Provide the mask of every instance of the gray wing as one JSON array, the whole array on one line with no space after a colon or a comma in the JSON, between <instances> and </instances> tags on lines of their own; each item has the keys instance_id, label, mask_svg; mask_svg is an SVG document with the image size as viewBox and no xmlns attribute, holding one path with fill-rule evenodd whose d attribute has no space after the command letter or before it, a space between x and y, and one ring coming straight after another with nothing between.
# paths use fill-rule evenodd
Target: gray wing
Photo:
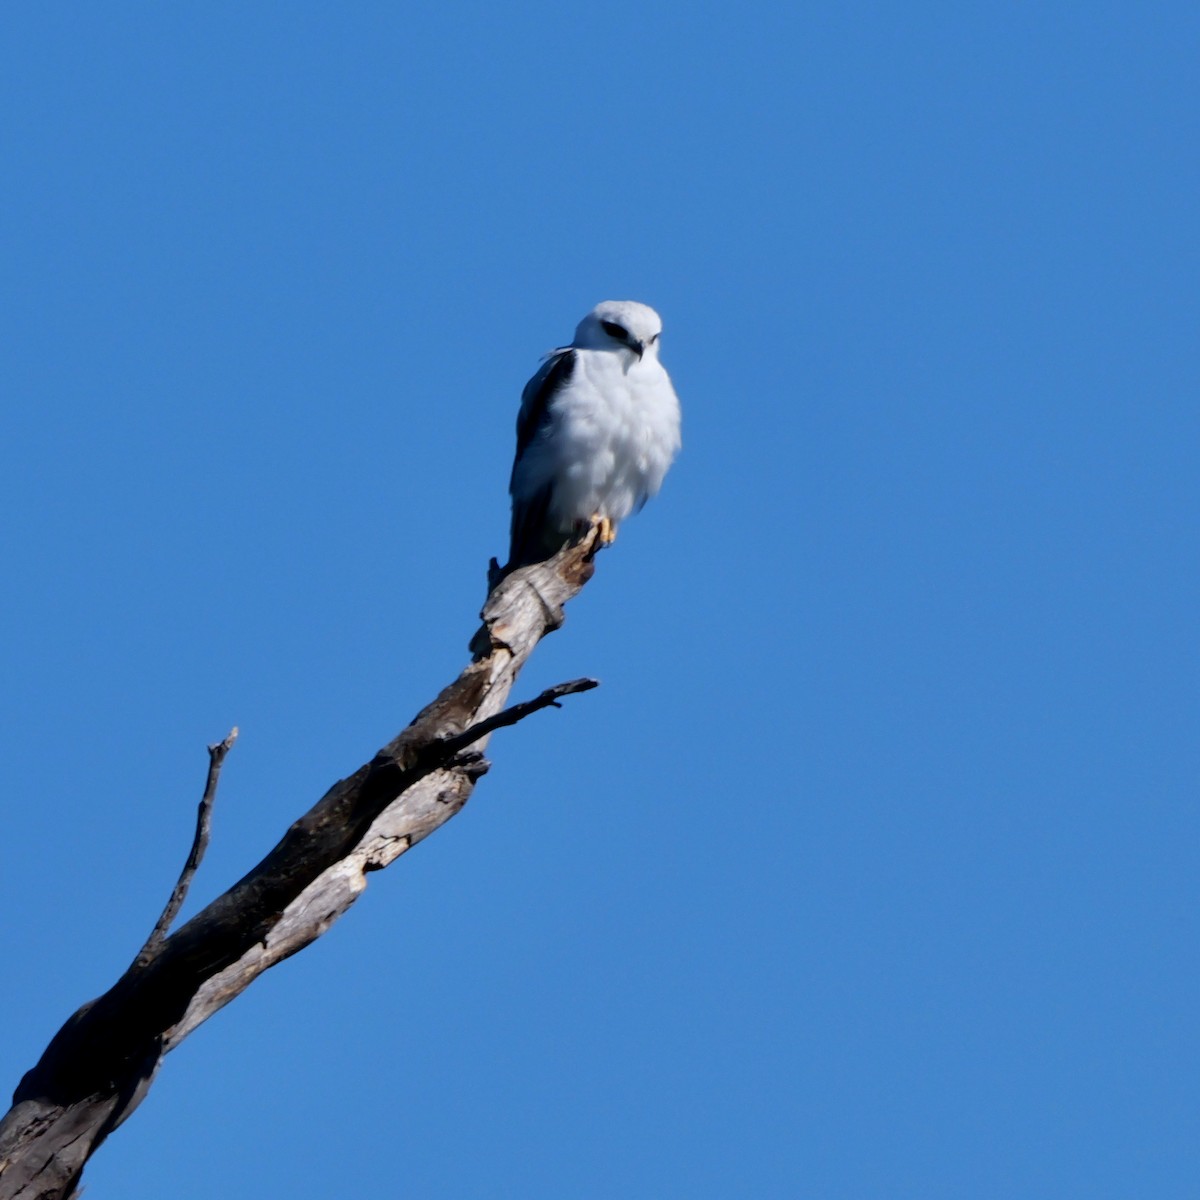
<instances>
[{"instance_id":1,"label":"gray wing","mask_svg":"<svg viewBox=\"0 0 1200 1200\"><path fill-rule=\"evenodd\" d=\"M530 444L544 429L548 423L550 398L570 379L575 367L575 351L570 347L554 350L524 387L516 425L517 442L512 475L510 479L510 495L514 485L518 463Z\"/></svg>"},{"instance_id":2,"label":"gray wing","mask_svg":"<svg viewBox=\"0 0 1200 1200\"><path fill-rule=\"evenodd\" d=\"M521 458L535 439L544 435L551 419L550 404L554 395L569 382L576 366L576 354L572 347L554 350L524 388L516 426L517 444L509 490L513 500L508 570L545 559L555 548L548 537L547 518L551 489L549 485L530 495L516 496L516 479Z\"/></svg>"}]
</instances>

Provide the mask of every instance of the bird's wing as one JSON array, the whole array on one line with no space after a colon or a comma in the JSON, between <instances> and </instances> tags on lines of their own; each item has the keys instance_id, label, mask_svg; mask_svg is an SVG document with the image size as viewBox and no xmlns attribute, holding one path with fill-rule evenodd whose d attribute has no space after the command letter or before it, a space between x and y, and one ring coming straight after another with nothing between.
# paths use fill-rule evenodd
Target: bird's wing
<instances>
[{"instance_id":1,"label":"bird's wing","mask_svg":"<svg viewBox=\"0 0 1200 1200\"><path fill-rule=\"evenodd\" d=\"M553 351L525 387L517 420L517 445L509 491L513 498L508 569L542 560L547 549L545 534L552 483L548 483L532 494L518 496L516 484L519 462L531 444L546 428L550 419L550 406L553 396L568 383L575 369L576 357L575 350L569 347Z\"/></svg>"},{"instance_id":2,"label":"bird's wing","mask_svg":"<svg viewBox=\"0 0 1200 1200\"><path fill-rule=\"evenodd\" d=\"M516 424L517 440L513 471L510 481L510 494L513 488L517 465L532 441L545 426L549 416L549 403L554 394L569 381L575 368L576 356L573 348L567 347L552 351L524 388Z\"/></svg>"}]
</instances>

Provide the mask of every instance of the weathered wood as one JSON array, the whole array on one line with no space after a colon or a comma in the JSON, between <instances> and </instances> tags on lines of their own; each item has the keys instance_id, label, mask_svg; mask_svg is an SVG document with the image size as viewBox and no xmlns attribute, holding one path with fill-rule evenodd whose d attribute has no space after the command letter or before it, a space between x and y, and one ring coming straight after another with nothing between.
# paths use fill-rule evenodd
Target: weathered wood
<instances>
[{"instance_id":1,"label":"weathered wood","mask_svg":"<svg viewBox=\"0 0 1200 1200\"><path fill-rule=\"evenodd\" d=\"M335 785L285 833L280 842L256 867L173 934L165 936L202 854L220 760L210 747L210 772L192 851L171 900L142 951L110 991L80 1008L62 1027L15 1090L12 1107L0 1123L0 1200L67 1200L74 1192L89 1156L144 1098L166 1054L270 967L317 939L362 894L370 872L383 868L457 814L488 765L482 756L491 733L596 682L578 679L507 710L505 704L516 677L541 638L562 624L564 607L591 577L597 537L594 529L546 562L488 578L493 587L482 612L483 624L471 642L472 662L396 738L353 774Z\"/></svg>"}]
</instances>

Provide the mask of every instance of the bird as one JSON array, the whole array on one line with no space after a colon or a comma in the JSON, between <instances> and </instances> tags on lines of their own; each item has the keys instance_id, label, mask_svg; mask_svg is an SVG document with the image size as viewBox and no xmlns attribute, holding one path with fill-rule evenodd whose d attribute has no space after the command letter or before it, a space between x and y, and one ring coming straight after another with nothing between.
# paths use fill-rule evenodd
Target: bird
<instances>
[{"instance_id":1,"label":"bird","mask_svg":"<svg viewBox=\"0 0 1200 1200\"><path fill-rule=\"evenodd\" d=\"M656 494L681 446L680 404L667 372L659 360L662 322L657 312L643 303L627 301L601 301L578 323L572 344L552 350L523 390L516 428L517 446L509 487L512 503L509 562L503 573L548 559L581 532L597 526L600 546L611 546L620 524Z\"/></svg>"}]
</instances>

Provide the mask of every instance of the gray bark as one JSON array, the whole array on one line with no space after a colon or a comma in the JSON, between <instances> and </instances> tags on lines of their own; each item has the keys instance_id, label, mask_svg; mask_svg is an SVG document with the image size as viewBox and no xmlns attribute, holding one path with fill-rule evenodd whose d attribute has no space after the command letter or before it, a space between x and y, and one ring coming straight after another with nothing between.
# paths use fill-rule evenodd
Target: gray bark
<instances>
[{"instance_id":1,"label":"gray bark","mask_svg":"<svg viewBox=\"0 0 1200 1200\"><path fill-rule=\"evenodd\" d=\"M234 737L209 749L212 763L191 855L166 910L132 964L108 992L81 1007L58 1032L15 1090L12 1107L0 1123L0 1200L65 1200L75 1194L87 1159L144 1098L166 1054L268 968L313 942L354 902L366 886L368 873L384 868L459 812L488 765L481 755L491 733L570 693L596 685L588 679L564 684L523 705L504 708L515 678L542 637L562 625L564 606L590 578L597 536L594 530L547 561L501 577L493 562L482 625L471 642L472 662L398 736L350 776L338 782L286 832L276 847L247 875L170 936L165 936L203 853L220 764Z\"/></svg>"}]
</instances>

